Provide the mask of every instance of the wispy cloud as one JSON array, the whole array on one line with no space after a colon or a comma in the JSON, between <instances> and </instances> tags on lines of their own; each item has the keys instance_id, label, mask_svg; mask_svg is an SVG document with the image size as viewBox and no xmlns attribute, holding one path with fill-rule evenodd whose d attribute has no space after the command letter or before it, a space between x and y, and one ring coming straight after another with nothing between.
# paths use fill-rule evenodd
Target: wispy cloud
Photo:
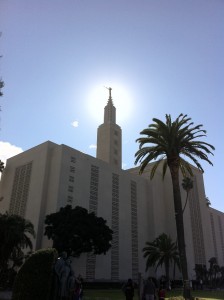
<instances>
[{"instance_id":1,"label":"wispy cloud","mask_svg":"<svg viewBox=\"0 0 224 300\"><path fill-rule=\"evenodd\" d=\"M7 159L16 155L24 151L23 150L23 149L14 145L13 145L8 142L6 142L0 141L0 160L1 160L5 163Z\"/></svg>"},{"instance_id":2,"label":"wispy cloud","mask_svg":"<svg viewBox=\"0 0 224 300\"><path fill-rule=\"evenodd\" d=\"M90 147L88 148L92 149L96 149L98 147L94 144L92 144L88 146Z\"/></svg>"},{"instance_id":3,"label":"wispy cloud","mask_svg":"<svg viewBox=\"0 0 224 300\"><path fill-rule=\"evenodd\" d=\"M70 124L74 127L78 127L79 126L79 122L76 120L74 121Z\"/></svg>"}]
</instances>

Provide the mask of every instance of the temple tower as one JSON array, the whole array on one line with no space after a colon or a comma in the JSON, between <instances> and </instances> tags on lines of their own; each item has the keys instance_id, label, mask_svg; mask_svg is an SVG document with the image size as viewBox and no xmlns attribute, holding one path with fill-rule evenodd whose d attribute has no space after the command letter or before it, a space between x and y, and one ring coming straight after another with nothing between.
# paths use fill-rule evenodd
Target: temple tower
<instances>
[{"instance_id":1,"label":"temple tower","mask_svg":"<svg viewBox=\"0 0 224 300\"><path fill-rule=\"evenodd\" d=\"M112 166L116 167L121 168L122 164L122 132L120 127L116 123L116 109L113 104L111 93L112 88L109 86L109 98L107 104L104 109L104 123L98 127L97 136L97 158L102 160L108 163Z\"/></svg>"}]
</instances>

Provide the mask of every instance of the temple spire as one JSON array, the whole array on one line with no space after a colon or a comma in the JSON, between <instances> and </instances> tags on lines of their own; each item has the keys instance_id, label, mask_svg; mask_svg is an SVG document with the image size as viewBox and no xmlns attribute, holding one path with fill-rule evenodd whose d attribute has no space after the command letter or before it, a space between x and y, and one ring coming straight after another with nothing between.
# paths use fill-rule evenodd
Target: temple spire
<instances>
[{"instance_id":1,"label":"temple spire","mask_svg":"<svg viewBox=\"0 0 224 300\"><path fill-rule=\"evenodd\" d=\"M104 123L112 123L116 124L116 109L113 104L111 93L112 89L111 87L104 87L109 90L109 96L107 104L104 109Z\"/></svg>"},{"instance_id":2,"label":"temple spire","mask_svg":"<svg viewBox=\"0 0 224 300\"><path fill-rule=\"evenodd\" d=\"M122 134L120 126L116 124L116 109L113 104L112 97L111 93L112 89L111 87L106 87L109 91L109 98L107 104L104 108L104 123L98 127L97 136L97 153L96 157L108 163L112 166L116 167L121 168L122 154Z\"/></svg>"},{"instance_id":3,"label":"temple spire","mask_svg":"<svg viewBox=\"0 0 224 300\"><path fill-rule=\"evenodd\" d=\"M105 88L109 90L109 99L107 100L112 100L112 98L111 94L112 88L111 87L107 87Z\"/></svg>"}]
</instances>

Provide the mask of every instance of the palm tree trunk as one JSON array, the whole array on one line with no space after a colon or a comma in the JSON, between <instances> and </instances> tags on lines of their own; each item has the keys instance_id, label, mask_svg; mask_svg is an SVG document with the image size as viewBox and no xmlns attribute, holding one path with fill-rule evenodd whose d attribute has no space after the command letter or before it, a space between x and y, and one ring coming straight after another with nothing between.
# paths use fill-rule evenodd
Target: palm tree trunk
<instances>
[{"instance_id":1,"label":"palm tree trunk","mask_svg":"<svg viewBox=\"0 0 224 300\"><path fill-rule=\"evenodd\" d=\"M167 288L169 288L170 283L169 268L169 260L166 260L165 263L165 270L167 281Z\"/></svg>"},{"instance_id":2,"label":"palm tree trunk","mask_svg":"<svg viewBox=\"0 0 224 300\"><path fill-rule=\"evenodd\" d=\"M183 214L184 212L187 204L189 193L189 192L187 192L187 194L184 207L182 211Z\"/></svg>"},{"instance_id":3,"label":"palm tree trunk","mask_svg":"<svg viewBox=\"0 0 224 300\"><path fill-rule=\"evenodd\" d=\"M170 162L169 160L168 165L170 169L173 187L174 206L175 212L175 217L177 233L178 247L180 257L180 261L183 279L184 283L184 287L189 285L188 278L188 272L187 263L186 252L185 241L184 226L183 219L182 206L180 189L179 182L179 161L180 160L176 159L171 161ZM185 298L188 298L188 292L187 294L185 287L184 290L184 294Z\"/></svg>"}]
</instances>

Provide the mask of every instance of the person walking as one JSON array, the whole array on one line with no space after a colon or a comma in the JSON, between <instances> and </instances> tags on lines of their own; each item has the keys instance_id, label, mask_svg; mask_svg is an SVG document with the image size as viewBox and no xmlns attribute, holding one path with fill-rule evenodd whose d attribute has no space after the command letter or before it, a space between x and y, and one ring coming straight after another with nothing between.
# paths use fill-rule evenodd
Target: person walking
<instances>
[{"instance_id":1,"label":"person walking","mask_svg":"<svg viewBox=\"0 0 224 300\"><path fill-rule=\"evenodd\" d=\"M144 299L147 300L154 300L156 289L151 277L149 277L146 281L144 285L143 291Z\"/></svg>"},{"instance_id":2,"label":"person walking","mask_svg":"<svg viewBox=\"0 0 224 300\"><path fill-rule=\"evenodd\" d=\"M125 294L126 298L126 300L133 300L134 294L134 285L132 279L128 279L127 283L124 285L123 290Z\"/></svg>"},{"instance_id":3,"label":"person walking","mask_svg":"<svg viewBox=\"0 0 224 300\"><path fill-rule=\"evenodd\" d=\"M159 300L165 300L165 297L166 291L163 286L161 287L160 288L158 294Z\"/></svg>"}]
</instances>

